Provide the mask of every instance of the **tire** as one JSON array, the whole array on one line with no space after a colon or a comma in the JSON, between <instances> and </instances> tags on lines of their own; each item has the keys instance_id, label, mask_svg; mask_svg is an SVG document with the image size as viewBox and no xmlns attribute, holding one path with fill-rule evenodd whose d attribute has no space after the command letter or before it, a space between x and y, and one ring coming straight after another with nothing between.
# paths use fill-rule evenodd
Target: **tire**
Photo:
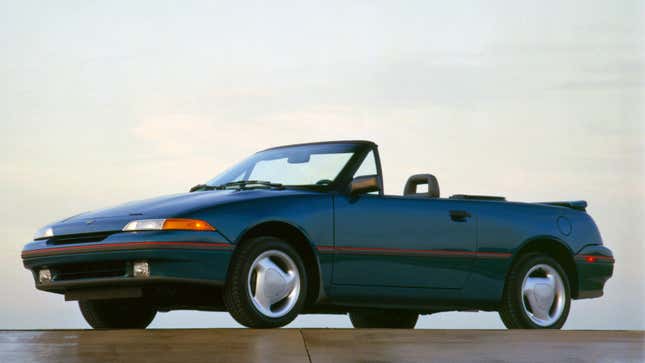
<instances>
[{"instance_id":1,"label":"tire","mask_svg":"<svg viewBox=\"0 0 645 363\"><path fill-rule=\"evenodd\" d=\"M274 328L286 325L295 319L304 306L307 290L307 272L300 256L295 249L284 241L276 237L264 236L246 241L239 246L229 268L228 276L224 292L224 304L231 315L239 324L252 328Z\"/></svg>"},{"instance_id":2,"label":"tire","mask_svg":"<svg viewBox=\"0 0 645 363\"><path fill-rule=\"evenodd\" d=\"M390 311L382 311L364 312L350 312L349 314L350 320L354 328L377 328L400 329L414 329L418 319L418 314L413 312L398 311L394 312Z\"/></svg>"},{"instance_id":3,"label":"tire","mask_svg":"<svg viewBox=\"0 0 645 363\"><path fill-rule=\"evenodd\" d=\"M560 329L564 324L568 316L571 302L571 296L568 276L556 260L546 255L537 253L532 253L520 257L518 261L513 265L507 278L499 312L502 321L508 329ZM553 294L553 298L549 297Z\"/></svg>"},{"instance_id":4,"label":"tire","mask_svg":"<svg viewBox=\"0 0 645 363\"><path fill-rule=\"evenodd\" d=\"M145 329L152 321L156 314L156 310L143 300L137 299L116 299L114 300L91 300L79 301L79 307L83 316L89 325L95 329Z\"/></svg>"}]
</instances>

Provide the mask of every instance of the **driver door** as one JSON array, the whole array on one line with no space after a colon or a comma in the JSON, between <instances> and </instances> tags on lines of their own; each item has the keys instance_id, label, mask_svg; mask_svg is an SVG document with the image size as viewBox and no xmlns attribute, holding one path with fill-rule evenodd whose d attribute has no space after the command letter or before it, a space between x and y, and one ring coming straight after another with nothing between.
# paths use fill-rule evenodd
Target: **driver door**
<instances>
[{"instance_id":1,"label":"driver door","mask_svg":"<svg viewBox=\"0 0 645 363\"><path fill-rule=\"evenodd\" d=\"M452 220L450 211L463 210L468 206L463 201L434 198L413 198L375 194L365 194L358 196L336 195L334 202L335 240L335 253L332 284L340 285L457 289L462 287L470 273L476 249L476 216L460 220ZM375 163L368 156L364 163ZM361 176L361 169L369 169L361 167L355 176Z\"/></svg>"}]
</instances>

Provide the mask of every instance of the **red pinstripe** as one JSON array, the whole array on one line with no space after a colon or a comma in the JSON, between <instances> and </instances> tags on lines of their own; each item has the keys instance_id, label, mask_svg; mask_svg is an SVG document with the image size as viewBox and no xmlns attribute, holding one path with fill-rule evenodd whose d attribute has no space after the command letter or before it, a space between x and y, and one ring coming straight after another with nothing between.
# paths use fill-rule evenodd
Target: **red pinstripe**
<instances>
[{"instance_id":1,"label":"red pinstripe","mask_svg":"<svg viewBox=\"0 0 645 363\"><path fill-rule=\"evenodd\" d=\"M511 256L511 253L491 252L462 251L444 250L433 250L411 249L383 248L353 247L348 247L318 246L318 251L345 251L368 252L398 253L409 253L445 255L470 256L495 257L505 258Z\"/></svg>"},{"instance_id":2,"label":"red pinstripe","mask_svg":"<svg viewBox=\"0 0 645 363\"><path fill-rule=\"evenodd\" d=\"M131 249L132 247L143 246L155 247L174 246L210 248L220 248L227 247L232 248L232 245L225 243L197 242L184 242L162 241L144 241L140 242L109 243L103 244L96 244L77 246L54 247L48 248L44 248L22 252L22 256L24 257L32 255L44 254L52 252L69 251L81 251L91 249L99 250L104 249L116 248Z\"/></svg>"}]
</instances>

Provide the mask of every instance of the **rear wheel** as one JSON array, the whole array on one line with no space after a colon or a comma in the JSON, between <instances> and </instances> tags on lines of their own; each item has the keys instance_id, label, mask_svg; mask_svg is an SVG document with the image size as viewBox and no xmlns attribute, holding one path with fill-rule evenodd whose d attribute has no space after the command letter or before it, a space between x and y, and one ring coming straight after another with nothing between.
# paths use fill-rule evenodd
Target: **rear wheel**
<instances>
[{"instance_id":1,"label":"rear wheel","mask_svg":"<svg viewBox=\"0 0 645 363\"><path fill-rule=\"evenodd\" d=\"M556 260L546 255L540 254L529 254L524 256L512 267L507 280L499 314L506 327L510 329L560 329L564 324L568 316L571 301L569 281L565 272Z\"/></svg>"},{"instance_id":2,"label":"rear wheel","mask_svg":"<svg viewBox=\"0 0 645 363\"><path fill-rule=\"evenodd\" d=\"M114 300L91 300L79 301L79 305L82 315L90 326L95 329L144 329L151 323L156 314L156 310L143 300L139 299L116 299Z\"/></svg>"},{"instance_id":3,"label":"rear wheel","mask_svg":"<svg viewBox=\"0 0 645 363\"><path fill-rule=\"evenodd\" d=\"M248 241L239 246L235 257L231 264L224 293L224 302L229 312L238 323L251 328L270 328L283 326L295 319L304 305L307 288L307 274L300 256L289 244L275 237L259 237Z\"/></svg>"},{"instance_id":4,"label":"rear wheel","mask_svg":"<svg viewBox=\"0 0 645 363\"><path fill-rule=\"evenodd\" d=\"M359 312L353 312L349 313L350 320L355 328L378 328L401 329L413 329L418 321L418 314L413 312L397 311L371 311L367 312L361 311Z\"/></svg>"}]
</instances>

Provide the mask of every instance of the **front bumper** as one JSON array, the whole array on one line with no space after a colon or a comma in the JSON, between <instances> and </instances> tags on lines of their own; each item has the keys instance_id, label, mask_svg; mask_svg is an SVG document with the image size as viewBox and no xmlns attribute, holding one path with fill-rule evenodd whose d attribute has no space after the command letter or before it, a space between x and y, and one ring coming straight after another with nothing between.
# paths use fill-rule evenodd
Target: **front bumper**
<instances>
[{"instance_id":1,"label":"front bumper","mask_svg":"<svg viewBox=\"0 0 645 363\"><path fill-rule=\"evenodd\" d=\"M606 247L599 245L595 245L585 247L575 255L574 260L576 265L576 269L578 273L577 296L573 296L578 299L594 298L602 296L605 283L612 276L614 267L615 260L611 251Z\"/></svg>"},{"instance_id":2,"label":"front bumper","mask_svg":"<svg viewBox=\"0 0 645 363\"><path fill-rule=\"evenodd\" d=\"M46 291L66 294L71 291L82 289L110 289L120 287L138 287L169 284L182 285L190 284L223 285L234 246L216 232L169 231L152 231L148 232L137 232L115 233L101 242L54 245L49 240L39 240L28 244L22 252L23 265L32 271L36 288ZM132 266L137 261L149 262L150 277L134 277ZM42 269L50 269L52 277L51 281L41 283L38 278L38 272Z\"/></svg>"}]
</instances>

